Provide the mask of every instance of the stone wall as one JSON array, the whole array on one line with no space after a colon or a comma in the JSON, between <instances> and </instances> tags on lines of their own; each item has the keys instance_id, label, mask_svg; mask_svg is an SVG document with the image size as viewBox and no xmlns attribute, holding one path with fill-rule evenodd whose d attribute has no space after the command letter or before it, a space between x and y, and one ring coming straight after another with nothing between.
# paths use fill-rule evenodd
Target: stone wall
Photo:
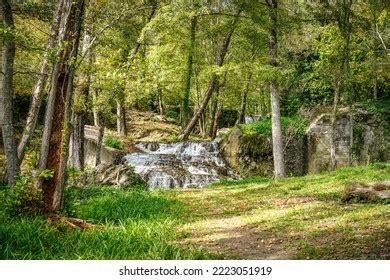
<instances>
[{"instance_id":1,"label":"stone wall","mask_svg":"<svg viewBox=\"0 0 390 280\"><path fill-rule=\"evenodd\" d=\"M381 116L358 108L352 113L345 109L338 112L335 132L336 142L336 157L337 167L366 164L378 161L390 161L390 123ZM309 173L316 173L330 170L331 164L330 150L331 144L331 113L323 113L312 121L304 136L297 136L292 139L284 139L287 143L284 154L288 176L300 176ZM244 135L239 128L235 127L230 134L221 144L221 152L224 159L233 170L244 176L258 175L263 176L273 176L272 136L259 134L255 135Z\"/></svg>"},{"instance_id":2,"label":"stone wall","mask_svg":"<svg viewBox=\"0 0 390 280\"><path fill-rule=\"evenodd\" d=\"M235 127L227 138L221 144L221 152L223 157L229 166L236 172L243 176L251 176L256 175L269 177L273 175L272 140L270 135L264 135L260 134L254 135L244 135L238 127ZM301 176L307 173L306 146L306 142L305 137L296 137L289 140L284 152L286 164L287 174L295 176Z\"/></svg>"},{"instance_id":3,"label":"stone wall","mask_svg":"<svg viewBox=\"0 0 390 280\"><path fill-rule=\"evenodd\" d=\"M390 132L388 125L384 119L377 115L364 110L358 109L352 113L346 110L338 113L337 118L335 135L336 139L336 161L337 167L366 164L378 161L390 161L390 138L389 140ZM331 114L322 114L314 120L307 131L308 147L308 173L314 173L330 170L331 162L330 152L331 142Z\"/></svg>"},{"instance_id":4,"label":"stone wall","mask_svg":"<svg viewBox=\"0 0 390 280\"><path fill-rule=\"evenodd\" d=\"M93 167L95 166L96 156L97 144L94 140L86 138L84 142L84 155L85 165L89 167ZM101 163L104 164L109 165L114 163L118 163L120 160L124 155L121 151L102 145L101 154Z\"/></svg>"}]
</instances>

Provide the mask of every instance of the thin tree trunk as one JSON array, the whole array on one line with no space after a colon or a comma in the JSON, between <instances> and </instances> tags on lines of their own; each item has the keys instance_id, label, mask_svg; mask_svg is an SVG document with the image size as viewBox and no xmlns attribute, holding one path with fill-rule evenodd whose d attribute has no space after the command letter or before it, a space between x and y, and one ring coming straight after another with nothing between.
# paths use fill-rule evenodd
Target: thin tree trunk
<instances>
[{"instance_id":1,"label":"thin tree trunk","mask_svg":"<svg viewBox=\"0 0 390 280\"><path fill-rule=\"evenodd\" d=\"M159 113L162 117L164 114L164 104L162 92L162 90L159 86L158 91L158 101Z\"/></svg>"},{"instance_id":2,"label":"thin tree trunk","mask_svg":"<svg viewBox=\"0 0 390 280\"><path fill-rule=\"evenodd\" d=\"M275 178L281 178L286 177L283 149L283 144L281 124L280 107L280 94L277 81L276 79L271 79L269 83L271 99L272 130L273 159L274 163L274 168ZM268 0L269 10L269 49L270 65L273 67L278 67L278 53L277 30L278 26L277 17L277 0Z\"/></svg>"},{"instance_id":3,"label":"thin tree trunk","mask_svg":"<svg viewBox=\"0 0 390 280\"><path fill-rule=\"evenodd\" d=\"M65 171L68 159L68 151L69 147L71 104L73 91L74 69L74 65L73 61L77 56L82 17L84 9L84 0L65 0L62 11L61 20L61 25L59 35L59 43L69 42L59 53L59 58L54 67L52 74L52 78L45 118L45 125L42 142L39 164L39 171L47 169L54 171L53 177L45 180L40 179L38 185L42 187L43 193L43 199L45 204L46 210L50 212L57 211L61 208L63 201L63 194L66 178L66 173Z\"/></svg>"},{"instance_id":4,"label":"thin tree trunk","mask_svg":"<svg viewBox=\"0 0 390 280\"><path fill-rule=\"evenodd\" d=\"M203 113L209 102L218 83L218 76L214 73L213 73L207 89L205 93L201 103L198 109L187 126L179 137L179 139L183 141L187 140L189 136L197 124L200 117ZM239 17L235 17L233 23L232 28L228 34L225 38L221 51L217 60L217 65L222 66L224 62L225 57L228 51L231 40L238 18ZM240 11L236 14L238 15L242 12Z\"/></svg>"},{"instance_id":5,"label":"thin tree trunk","mask_svg":"<svg viewBox=\"0 0 390 280\"><path fill-rule=\"evenodd\" d=\"M208 136L212 138L213 136L214 123L218 113L218 101L220 90L220 86L218 80L217 83L215 90L216 93L211 103L210 114L210 122L208 132Z\"/></svg>"},{"instance_id":6,"label":"thin tree trunk","mask_svg":"<svg viewBox=\"0 0 390 280\"><path fill-rule=\"evenodd\" d=\"M216 116L215 114L214 120L212 125L212 129L210 137L213 139L215 139L218 130L218 126L219 120L222 114L222 108L221 104L218 104L217 107Z\"/></svg>"},{"instance_id":7,"label":"thin tree trunk","mask_svg":"<svg viewBox=\"0 0 390 280\"><path fill-rule=\"evenodd\" d=\"M123 105L123 101L121 101L117 100L117 133L122 136L126 136L127 132L126 125L126 119L125 110Z\"/></svg>"},{"instance_id":8,"label":"thin tree trunk","mask_svg":"<svg viewBox=\"0 0 390 280\"><path fill-rule=\"evenodd\" d=\"M3 44L2 57L2 72L0 80L0 123L2 130L4 148L7 164L7 177L9 186L13 186L16 183L17 177L20 171L20 161L18 160L17 153L16 143L13 124L13 85L14 63L15 54L16 50L14 34L15 29L12 10L10 4L7 0L1 0L0 2L4 28L5 27L13 32L6 37Z\"/></svg>"},{"instance_id":9,"label":"thin tree trunk","mask_svg":"<svg viewBox=\"0 0 390 280\"><path fill-rule=\"evenodd\" d=\"M49 52L55 47L57 40L60 25L61 17L60 18L63 2L63 0L60 0L57 5L53 18L50 35L47 41L45 49L46 49L40 68L40 72L37 80L32 92L32 98L28 113L24 130L21 138L18 145L17 152L19 161L22 162L24 158L25 149L29 142L35 130L39 112L44 92L45 85L46 85L49 74L50 63L49 62Z\"/></svg>"},{"instance_id":10,"label":"thin tree trunk","mask_svg":"<svg viewBox=\"0 0 390 280\"><path fill-rule=\"evenodd\" d=\"M96 89L92 92L93 110L93 115L94 125L95 127L99 127L100 126L99 121L99 115L97 107L97 102L98 90Z\"/></svg>"},{"instance_id":11,"label":"thin tree trunk","mask_svg":"<svg viewBox=\"0 0 390 280\"><path fill-rule=\"evenodd\" d=\"M182 127L185 127L188 123L190 116L190 109L189 105L191 85L192 70L193 64L193 60L195 44L196 28L197 22L197 18L198 17L194 16L191 18L190 37L190 43L187 60L186 78L185 79L183 95L183 100L181 112L181 123Z\"/></svg>"},{"instance_id":12,"label":"thin tree trunk","mask_svg":"<svg viewBox=\"0 0 390 280\"><path fill-rule=\"evenodd\" d=\"M250 83L252 74L249 74L245 89L243 91L241 95L241 99L240 106L239 116L237 120L236 125L240 124L245 123L245 118L247 103L247 98L249 91Z\"/></svg>"},{"instance_id":13,"label":"thin tree trunk","mask_svg":"<svg viewBox=\"0 0 390 280\"><path fill-rule=\"evenodd\" d=\"M101 164L101 152L103 143L104 133L105 128L103 116L102 118L99 113L99 119L98 123L99 123L98 129L99 127L98 134L98 138L96 151L95 160L95 167Z\"/></svg>"}]
</instances>

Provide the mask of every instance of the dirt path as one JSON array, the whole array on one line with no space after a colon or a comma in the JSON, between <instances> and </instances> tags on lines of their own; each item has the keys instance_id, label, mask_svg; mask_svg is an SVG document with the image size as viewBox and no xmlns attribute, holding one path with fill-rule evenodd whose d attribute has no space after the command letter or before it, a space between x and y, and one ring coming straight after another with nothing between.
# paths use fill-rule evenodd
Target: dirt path
<instances>
[{"instance_id":1,"label":"dirt path","mask_svg":"<svg viewBox=\"0 0 390 280\"><path fill-rule=\"evenodd\" d=\"M270 235L270 233L262 232L258 227L251 227L244 222L240 216L227 218L213 219L192 224L189 228L192 235L185 240L193 245L201 247L209 251L217 254L221 254L228 259L234 258L235 259L293 259L297 250L292 248L281 239L276 238Z\"/></svg>"}]
</instances>

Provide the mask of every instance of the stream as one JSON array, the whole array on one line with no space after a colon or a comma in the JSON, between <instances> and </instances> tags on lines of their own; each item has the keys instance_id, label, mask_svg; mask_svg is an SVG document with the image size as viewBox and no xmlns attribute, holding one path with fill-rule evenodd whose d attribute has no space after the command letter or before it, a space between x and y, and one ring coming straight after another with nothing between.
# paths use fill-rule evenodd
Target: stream
<instances>
[{"instance_id":1,"label":"stream","mask_svg":"<svg viewBox=\"0 0 390 280\"><path fill-rule=\"evenodd\" d=\"M200 142L192 142L191 141L178 143L139 143L135 146L143 152L129 154L124 157L127 163L134 167L135 173L139 174L147 183L150 189L154 189L160 187L166 189L180 187L184 188L191 187L200 187L205 186L223 179L234 178L235 176L231 170L226 165L224 161L219 154L218 141Z\"/></svg>"}]
</instances>

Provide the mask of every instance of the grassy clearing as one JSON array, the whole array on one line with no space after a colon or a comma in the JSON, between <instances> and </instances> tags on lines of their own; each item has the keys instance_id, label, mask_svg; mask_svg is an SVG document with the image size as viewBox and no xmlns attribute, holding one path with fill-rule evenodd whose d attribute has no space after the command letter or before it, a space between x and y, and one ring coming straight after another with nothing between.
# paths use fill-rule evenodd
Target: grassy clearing
<instances>
[{"instance_id":1,"label":"grassy clearing","mask_svg":"<svg viewBox=\"0 0 390 280\"><path fill-rule=\"evenodd\" d=\"M390 164L375 164L370 166L340 169L336 172L281 180L277 182L262 178L252 178L239 182L222 182L202 191L194 190L178 192L179 200L190 202L194 221L188 225L188 230L194 234L194 238L189 237L189 241L214 251L222 251L230 257L245 258L266 258L270 256L298 259L346 259L353 258L374 259L390 257L390 205L377 203L353 203L347 204L340 202L345 185L355 181L367 182L390 179ZM237 250L237 244L242 244L243 250ZM216 229L214 224L220 224ZM247 242L252 245L246 247Z\"/></svg>"},{"instance_id":2,"label":"grassy clearing","mask_svg":"<svg viewBox=\"0 0 390 280\"><path fill-rule=\"evenodd\" d=\"M91 187L84 190L68 189L68 203L64 211L65 216L77 217L102 226L102 228L82 231L66 228L65 226L48 224L44 217L10 217L0 204L0 259L193 259L224 258L251 258L255 259L276 258L303 259L382 259L390 257L390 205L377 203L342 203L341 198L345 185L355 181L366 182L390 179L390 163L342 169L335 172L277 181L253 176L242 181L225 181L203 189L193 189L149 192L140 190L130 191ZM5 190L0 192L0 199L4 202Z\"/></svg>"}]
</instances>

